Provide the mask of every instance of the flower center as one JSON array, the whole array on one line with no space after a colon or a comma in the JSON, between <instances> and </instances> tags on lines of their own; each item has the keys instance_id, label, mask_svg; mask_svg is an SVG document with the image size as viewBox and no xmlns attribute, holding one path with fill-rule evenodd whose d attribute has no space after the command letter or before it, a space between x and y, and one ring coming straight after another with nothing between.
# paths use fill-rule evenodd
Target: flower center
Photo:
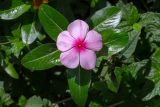
<instances>
[{"instance_id":1,"label":"flower center","mask_svg":"<svg viewBox=\"0 0 160 107\"><path fill-rule=\"evenodd\" d=\"M76 40L75 41L74 45L76 49L76 50L80 52L85 50L86 45L85 41L81 40L82 39L78 39Z\"/></svg>"}]
</instances>

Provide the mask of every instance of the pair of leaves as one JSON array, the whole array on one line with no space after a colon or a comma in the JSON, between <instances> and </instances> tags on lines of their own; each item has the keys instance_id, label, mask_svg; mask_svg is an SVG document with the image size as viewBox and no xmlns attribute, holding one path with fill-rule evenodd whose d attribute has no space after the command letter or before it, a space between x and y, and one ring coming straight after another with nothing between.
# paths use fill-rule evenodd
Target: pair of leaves
<instances>
[{"instance_id":1,"label":"pair of leaves","mask_svg":"<svg viewBox=\"0 0 160 107\"><path fill-rule=\"evenodd\" d=\"M55 44L44 44L46 45L42 45L34 49L26 55L24 57L22 60L22 64L27 68L31 69L32 70L42 70L50 68L58 64L59 64L59 58L60 52L54 48L55 46ZM58 11L51 7L45 4L42 4L40 7L38 14L40 21L44 29L49 36L54 40L56 40L59 33L65 29L68 24L68 22L63 15L58 12ZM27 44L30 44L40 35L38 31L36 29L34 21L32 24L22 26L21 30L22 38L23 42Z\"/></svg>"}]
</instances>

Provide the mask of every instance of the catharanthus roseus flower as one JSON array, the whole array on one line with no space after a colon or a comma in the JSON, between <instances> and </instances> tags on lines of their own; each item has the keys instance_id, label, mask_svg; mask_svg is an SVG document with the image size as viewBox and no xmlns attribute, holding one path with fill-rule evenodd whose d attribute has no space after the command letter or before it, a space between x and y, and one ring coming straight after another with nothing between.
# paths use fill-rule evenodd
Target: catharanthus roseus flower
<instances>
[{"instance_id":1,"label":"catharanthus roseus flower","mask_svg":"<svg viewBox=\"0 0 160 107\"><path fill-rule=\"evenodd\" d=\"M94 30L90 30L89 32L89 27L87 23L81 20L76 20L70 24L69 25L67 29L67 31L64 31L60 33L57 39L57 48L62 52L60 56L60 60L63 65L69 68L75 68L80 64L81 67L88 70L91 69L95 68L96 60L96 56L95 51L99 51L102 47L102 39L100 34Z\"/></svg>"}]
</instances>

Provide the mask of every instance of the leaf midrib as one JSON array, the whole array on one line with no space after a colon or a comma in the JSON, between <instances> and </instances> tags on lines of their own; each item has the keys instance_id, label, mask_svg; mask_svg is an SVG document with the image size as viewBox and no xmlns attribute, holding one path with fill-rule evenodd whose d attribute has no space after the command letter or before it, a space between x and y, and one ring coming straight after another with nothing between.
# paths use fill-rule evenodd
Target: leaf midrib
<instances>
[{"instance_id":1,"label":"leaf midrib","mask_svg":"<svg viewBox=\"0 0 160 107\"><path fill-rule=\"evenodd\" d=\"M106 43L103 44L106 45L107 45L113 42L124 38L122 37L120 37L118 38ZM125 36L125 38L126 38L126 37Z\"/></svg>"},{"instance_id":2,"label":"leaf midrib","mask_svg":"<svg viewBox=\"0 0 160 107\"><path fill-rule=\"evenodd\" d=\"M43 8L41 8L42 11L50 21L56 25L62 32L64 30L53 20L48 16L48 13L47 15Z\"/></svg>"},{"instance_id":3,"label":"leaf midrib","mask_svg":"<svg viewBox=\"0 0 160 107\"><path fill-rule=\"evenodd\" d=\"M43 56L38 58L24 63L25 64L32 63L36 61L44 58L57 52L59 51L57 50L53 52Z\"/></svg>"}]
</instances>

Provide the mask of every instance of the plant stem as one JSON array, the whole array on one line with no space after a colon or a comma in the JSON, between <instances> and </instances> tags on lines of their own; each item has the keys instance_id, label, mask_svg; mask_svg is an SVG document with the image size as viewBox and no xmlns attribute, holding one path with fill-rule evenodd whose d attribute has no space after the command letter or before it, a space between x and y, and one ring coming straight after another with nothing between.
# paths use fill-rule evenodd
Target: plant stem
<instances>
[{"instance_id":1,"label":"plant stem","mask_svg":"<svg viewBox=\"0 0 160 107\"><path fill-rule=\"evenodd\" d=\"M71 98L67 98L62 100L54 103L59 104L60 104L68 101L72 99Z\"/></svg>"},{"instance_id":2,"label":"plant stem","mask_svg":"<svg viewBox=\"0 0 160 107\"><path fill-rule=\"evenodd\" d=\"M120 102L115 103L109 106L110 107L115 107L123 103L124 103L124 101L120 101Z\"/></svg>"},{"instance_id":3,"label":"plant stem","mask_svg":"<svg viewBox=\"0 0 160 107\"><path fill-rule=\"evenodd\" d=\"M5 43L0 43L0 45L10 44L12 42L3 42Z\"/></svg>"}]
</instances>

